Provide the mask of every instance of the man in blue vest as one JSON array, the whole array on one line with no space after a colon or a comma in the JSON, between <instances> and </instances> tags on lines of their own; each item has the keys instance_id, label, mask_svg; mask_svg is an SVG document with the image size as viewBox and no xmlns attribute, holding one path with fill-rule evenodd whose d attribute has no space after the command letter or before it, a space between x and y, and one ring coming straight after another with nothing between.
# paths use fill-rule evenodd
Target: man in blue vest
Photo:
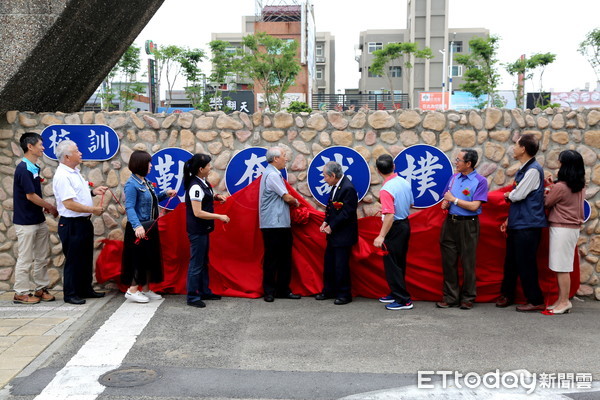
<instances>
[{"instance_id":1,"label":"man in blue vest","mask_svg":"<svg viewBox=\"0 0 600 400\"><path fill-rule=\"evenodd\" d=\"M544 208L544 171L540 164L536 161L535 156L539 148L538 140L531 134L523 134L514 146L514 157L521 162L522 166L516 175L513 190L504 194L506 201L510 203L508 219L501 225L501 231L507 233L506 252L504 270L504 276L501 289L501 294L496 303L496 307L507 307L514 303L517 275L520 279L522 288L528 304L516 306L516 310L521 312L540 311L545 310L544 299L538 282L537 259L537 250L540 242L542 228L546 227L547 223Z\"/></svg>"},{"instance_id":2,"label":"man in blue vest","mask_svg":"<svg viewBox=\"0 0 600 400\"><path fill-rule=\"evenodd\" d=\"M279 147L274 147L267 150L266 159L269 164L266 168L260 181L259 202L259 223L264 243L263 278L264 301L273 302L275 297L293 299L301 299L300 295L292 293L289 287L291 278L292 254L292 241L291 222L289 205L299 206L298 200L289 194L280 171L286 166L287 161L285 151Z\"/></svg>"}]
</instances>

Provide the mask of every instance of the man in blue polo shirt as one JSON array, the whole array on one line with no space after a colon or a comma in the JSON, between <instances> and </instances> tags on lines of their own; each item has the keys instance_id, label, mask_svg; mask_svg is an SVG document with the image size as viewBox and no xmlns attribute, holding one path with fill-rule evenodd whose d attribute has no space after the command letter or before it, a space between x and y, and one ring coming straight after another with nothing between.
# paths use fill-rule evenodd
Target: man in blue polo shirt
<instances>
[{"instance_id":1,"label":"man in blue polo shirt","mask_svg":"<svg viewBox=\"0 0 600 400\"><path fill-rule=\"evenodd\" d=\"M440 239L440 244L444 277L443 294L443 301L436 303L437 308L446 308L460 306L461 309L471 309L476 296L476 252L480 229L478 216L481 212L481 204L487 201L488 186L487 180L476 172L474 168L478 160L478 153L471 149L462 149L456 159L456 173L450 179L444 191L444 199L442 203L442 209L449 211L446 219L443 224ZM458 266L459 256L463 270L463 282L462 291L459 285Z\"/></svg>"},{"instance_id":2,"label":"man in blue polo shirt","mask_svg":"<svg viewBox=\"0 0 600 400\"><path fill-rule=\"evenodd\" d=\"M21 135L20 144L25 156L15 169L13 188L14 204L13 222L18 242L18 258L15 268L14 303L33 304L43 301L52 301L56 299L48 291L49 280L46 269L49 259L49 234L44 212L51 213L55 218L58 214L56 207L42 199L40 168L36 163L43 154L44 148L41 137L38 133L28 132ZM33 264L33 271L32 278L35 285L35 291L33 296L30 291L30 269Z\"/></svg>"}]
</instances>

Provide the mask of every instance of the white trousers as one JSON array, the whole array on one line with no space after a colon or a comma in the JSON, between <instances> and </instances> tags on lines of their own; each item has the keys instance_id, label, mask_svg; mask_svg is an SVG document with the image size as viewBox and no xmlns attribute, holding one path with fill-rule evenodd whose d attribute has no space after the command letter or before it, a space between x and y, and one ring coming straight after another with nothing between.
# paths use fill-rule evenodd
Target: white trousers
<instances>
[{"instance_id":1,"label":"white trousers","mask_svg":"<svg viewBox=\"0 0 600 400\"><path fill-rule=\"evenodd\" d=\"M46 222L34 225L14 225L18 243L18 257L15 269L15 278L14 289L17 294L22 294L27 293L31 290L30 281L30 270L33 265L33 271L32 278L35 285L35 290L39 290L48 286L49 280L46 268L49 262L49 232Z\"/></svg>"}]
</instances>

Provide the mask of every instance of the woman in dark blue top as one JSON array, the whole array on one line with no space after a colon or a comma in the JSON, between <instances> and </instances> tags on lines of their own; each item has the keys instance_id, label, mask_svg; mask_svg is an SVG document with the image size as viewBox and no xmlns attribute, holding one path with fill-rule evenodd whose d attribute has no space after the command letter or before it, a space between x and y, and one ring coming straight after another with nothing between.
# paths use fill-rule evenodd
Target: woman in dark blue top
<instances>
[{"instance_id":1,"label":"woman in dark blue top","mask_svg":"<svg viewBox=\"0 0 600 400\"><path fill-rule=\"evenodd\" d=\"M187 304L199 308L205 307L203 300L217 300L221 297L212 293L209 287L208 264L209 233L214 230L214 220L218 219L225 223L229 222L229 216L214 213L213 200L225 202L226 196L215 194L207 178L211 170L211 156L204 154L196 154L184 164L184 183L186 190L185 200L186 204L186 221L187 231L190 242L190 261L187 280Z\"/></svg>"},{"instance_id":2,"label":"woman in dark blue top","mask_svg":"<svg viewBox=\"0 0 600 400\"><path fill-rule=\"evenodd\" d=\"M158 202L168 197L176 196L176 190L168 190L157 193L151 183L145 178L152 168L151 157L147 152L136 150L131 155L128 166L132 173L130 177L124 186L126 212L128 221L125 229L122 265L121 282L130 286L125 295L127 299L141 303L146 303L150 300L157 300L163 298L149 289L148 284L161 282L163 278L158 227L155 222L158 217ZM138 290L141 285L142 291Z\"/></svg>"}]
</instances>

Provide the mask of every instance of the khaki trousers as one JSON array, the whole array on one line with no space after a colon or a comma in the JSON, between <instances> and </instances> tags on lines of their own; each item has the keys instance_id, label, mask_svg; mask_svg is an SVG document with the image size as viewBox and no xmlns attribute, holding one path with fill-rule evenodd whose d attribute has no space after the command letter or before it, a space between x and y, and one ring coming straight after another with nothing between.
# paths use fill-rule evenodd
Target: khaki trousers
<instances>
[{"instance_id":1,"label":"khaki trousers","mask_svg":"<svg viewBox=\"0 0 600 400\"><path fill-rule=\"evenodd\" d=\"M30 271L33 264L33 272L32 276L36 291L48 286L49 280L46 268L49 262L49 232L46 222L34 225L14 225L18 243L18 258L15 269L15 280L14 289L17 294L22 294L27 293L31 290L30 281Z\"/></svg>"}]
</instances>

